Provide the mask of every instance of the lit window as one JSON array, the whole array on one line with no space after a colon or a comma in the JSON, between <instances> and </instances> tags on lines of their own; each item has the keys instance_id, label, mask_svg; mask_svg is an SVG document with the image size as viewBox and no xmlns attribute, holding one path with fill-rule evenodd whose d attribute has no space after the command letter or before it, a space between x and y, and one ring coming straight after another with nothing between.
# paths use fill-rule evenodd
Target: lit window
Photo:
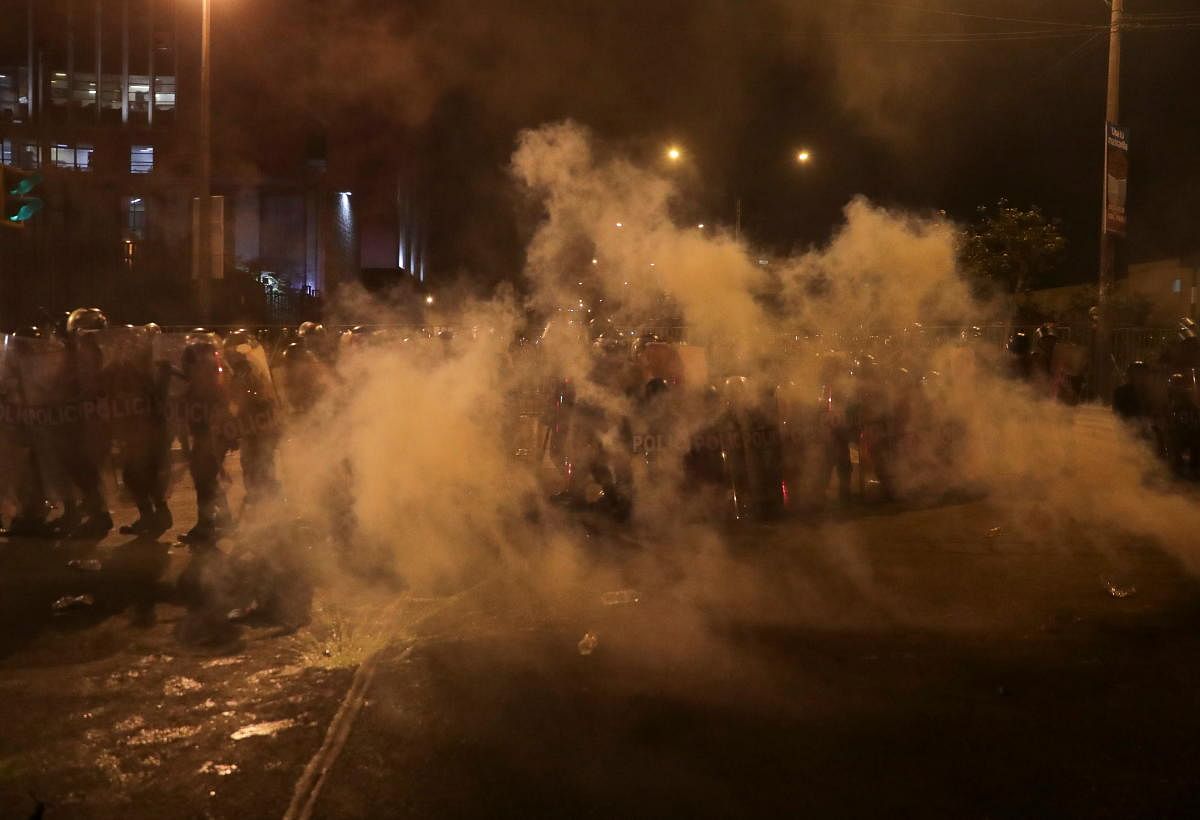
<instances>
[{"instance_id":1,"label":"lit window","mask_svg":"<svg viewBox=\"0 0 1200 820\"><path fill-rule=\"evenodd\" d=\"M147 213L145 200L141 197L129 197L125 202L127 218L126 225L127 240L144 240L146 236Z\"/></svg>"},{"instance_id":2,"label":"lit window","mask_svg":"<svg viewBox=\"0 0 1200 820\"><path fill-rule=\"evenodd\" d=\"M10 139L5 138L0 141L0 164L9 165L13 164L13 145Z\"/></svg>"},{"instance_id":3,"label":"lit window","mask_svg":"<svg viewBox=\"0 0 1200 820\"><path fill-rule=\"evenodd\" d=\"M86 171L90 170L93 146L85 144L73 145L59 144L50 145L51 163L56 166L62 168Z\"/></svg>"},{"instance_id":4,"label":"lit window","mask_svg":"<svg viewBox=\"0 0 1200 820\"><path fill-rule=\"evenodd\" d=\"M1179 277L1173 280L1172 289L1172 293L1181 293L1182 287L1182 281Z\"/></svg>"},{"instance_id":5,"label":"lit window","mask_svg":"<svg viewBox=\"0 0 1200 820\"><path fill-rule=\"evenodd\" d=\"M176 90L175 77L172 75L157 75L156 80L154 99L156 109L171 109L175 108Z\"/></svg>"},{"instance_id":6,"label":"lit window","mask_svg":"<svg viewBox=\"0 0 1200 820\"><path fill-rule=\"evenodd\" d=\"M128 97L131 112L143 113L150 108L150 78L136 74L131 74L128 86Z\"/></svg>"},{"instance_id":7,"label":"lit window","mask_svg":"<svg viewBox=\"0 0 1200 820\"><path fill-rule=\"evenodd\" d=\"M144 174L149 173L153 170L154 164L154 150L153 146L137 145L131 146L130 163L130 174Z\"/></svg>"},{"instance_id":8,"label":"lit window","mask_svg":"<svg viewBox=\"0 0 1200 820\"><path fill-rule=\"evenodd\" d=\"M59 167L74 168L74 151L73 147L62 144L56 144L51 146L51 161L53 165Z\"/></svg>"}]
</instances>

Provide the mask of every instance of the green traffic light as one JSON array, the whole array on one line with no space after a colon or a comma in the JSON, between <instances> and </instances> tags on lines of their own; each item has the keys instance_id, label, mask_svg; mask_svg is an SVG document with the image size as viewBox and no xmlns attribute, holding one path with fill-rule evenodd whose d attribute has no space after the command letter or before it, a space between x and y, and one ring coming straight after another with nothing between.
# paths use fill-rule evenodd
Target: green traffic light
<instances>
[{"instance_id":1,"label":"green traffic light","mask_svg":"<svg viewBox=\"0 0 1200 820\"><path fill-rule=\"evenodd\" d=\"M8 219L13 222L24 222L30 220L37 212L41 210L43 203L41 199L33 198L26 198L17 213Z\"/></svg>"},{"instance_id":2,"label":"green traffic light","mask_svg":"<svg viewBox=\"0 0 1200 820\"><path fill-rule=\"evenodd\" d=\"M9 193L14 196L23 196L29 193L35 187L43 181L42 173L34 173L21 179L17 184Z\"/></svg>"}]
</instances>

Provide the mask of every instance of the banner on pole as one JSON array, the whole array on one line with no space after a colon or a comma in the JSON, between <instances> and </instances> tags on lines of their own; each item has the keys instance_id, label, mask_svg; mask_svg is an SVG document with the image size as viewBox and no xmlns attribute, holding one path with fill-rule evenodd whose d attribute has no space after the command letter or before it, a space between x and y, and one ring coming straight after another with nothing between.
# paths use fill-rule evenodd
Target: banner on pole
<instances>
[{"instance_id":1,"label":"banner on pole","mask_svg":"<svg viewBox=\"0 0 1200 820\"><path fill-rule=\"evenodd\" d=\"M1126 234L1126 200L1128 176L1128 128L1109 122L1106 127L1105 186L1104 194L1105 208L1104 229L1106 233L1122 236Z\"/></svg>"}]
</instances>

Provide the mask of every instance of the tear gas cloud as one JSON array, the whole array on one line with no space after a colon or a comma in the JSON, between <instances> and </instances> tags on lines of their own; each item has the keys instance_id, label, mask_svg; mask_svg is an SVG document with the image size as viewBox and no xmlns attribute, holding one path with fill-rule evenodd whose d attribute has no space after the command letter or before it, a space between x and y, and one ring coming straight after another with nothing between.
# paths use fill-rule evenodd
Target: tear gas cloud
<instances>
[{"instance_id":1,"label":"tear gas cloud","mask_svg":"<svg viewBox=\"0 0 1200 820\"><path fill-rule=\"evenodd\" d=\"M747 403L797 423L815 414L823 386L845 378L872 354L882 392L901 382L912 390L910 431L894 452L894 485L907 500L968 486L1011 514L1010 524L1052 544L1071 543L1074 523L1087 521L1116 540L1132 535L1156 540L1190 566L1199 566L1192 539L1200 519L1193 505L1155 483L1159 470L1144 446L1122 430L1089 433L1077 410L1036 398L1031 389L1000 375L999 350L975 345L937 327L963 328L992 315L993 307L975 302L955 265L955 227L946 220L893 212L857 198L846 206L844 223L825 246L766 266L728 234L701 232L670 217L676 193L668 179L610 152L582 126L564 121L521 133L512 161L513 182L542 206L545 216L529 243L526 304L509 294L463 304L451 339L390 330L343 351L318 404L294 420L279 455L287 508L262 509L247 531L269 533L282 516L300 513L320 543L354 542L348 548L419 589L436 588L500 568L530 580L523 594L560 595L591 578L619 584L613 569L601 567L577 518L547 501L561 475L548 481L546 465L530 463L557 380L571 378L580 405L601 408L600 446L621 450L618 418L653 426L652 414L599 367L591 336L667 322L687 326L690 347L707 351L705 380L672 421L689 436L709 423L715 408ZM721 602L736 588L739 605L796 613L822 597L801 574L785 575L758 589L730 559L714 504L684 479L685 447L658 452L651 466L641 454L631 458L632 537L685 556L673 581L695 601ZM815 542L830 537L830 556L848 583L862 590L873 585L851 524L801 530ZM350 321L388 320L386 309L369 318L358 301ZM547 320L531 330L524 323L530 308Z\"/></svg>"}]
</instances>

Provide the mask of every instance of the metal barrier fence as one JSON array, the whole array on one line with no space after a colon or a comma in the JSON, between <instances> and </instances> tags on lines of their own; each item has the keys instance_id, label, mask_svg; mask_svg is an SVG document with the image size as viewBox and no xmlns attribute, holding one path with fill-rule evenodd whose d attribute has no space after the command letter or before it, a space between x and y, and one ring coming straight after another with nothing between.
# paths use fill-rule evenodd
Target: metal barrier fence
<instances>
[{"instance_id":1,"label":"metal barrier fence","mask_svg":"<svg viewBox=\"0 0 1200 820\"><path fill-rule=\"evenodd\" d=\"M1136 361L1153 361L1159 358L1166 346L1177 338L1177 330L1169 328L1134 328L1120 328L1113 331L1112 350L1114 367L1123 375L1128 365Z\"/></svg>"}]
</instances>

